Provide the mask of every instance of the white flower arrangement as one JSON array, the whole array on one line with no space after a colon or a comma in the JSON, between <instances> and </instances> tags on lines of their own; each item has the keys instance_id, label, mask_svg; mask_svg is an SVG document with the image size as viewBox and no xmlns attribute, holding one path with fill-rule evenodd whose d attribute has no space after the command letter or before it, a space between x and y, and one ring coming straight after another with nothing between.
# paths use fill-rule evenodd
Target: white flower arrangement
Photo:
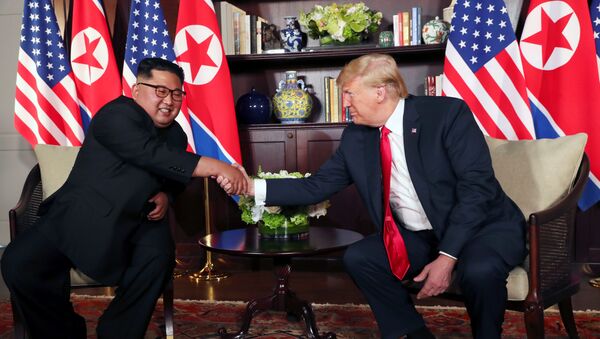
<instances>
[{"instance_id":1,"label":"white flower arrangement","mask_svg":"<svg viewBox=\"0 0 600 339\"><path fill-rule=\"evenodd\" d=\"M242 220L248 224L254 224L262 222L266 228L275 229L285 227L291 228L296 227L303 227L308 226L308 218L313 217L318 218L327 214L327 209L330 205L329 200L324 201L317 204L301 206L273 206L255 205L254 197L246 197L242 196L237 204L242 212ZM298 172L290 172L283 170L276 173L258 171L257 177L263 179L301 178L309 177L311 173L302 174Z\"/></svg>"}]
</instances>

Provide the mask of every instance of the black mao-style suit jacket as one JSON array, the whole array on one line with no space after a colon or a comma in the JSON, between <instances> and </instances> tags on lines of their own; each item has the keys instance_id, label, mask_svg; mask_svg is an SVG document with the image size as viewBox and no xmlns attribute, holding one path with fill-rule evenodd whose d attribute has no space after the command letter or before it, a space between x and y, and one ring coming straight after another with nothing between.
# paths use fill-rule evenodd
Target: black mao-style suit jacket
<instances>
[{"instance_id":1,"label":"black mao-style suit jacket","mask_svg":"<svg viewBox=\"0 0 600 339\"><path fill-rule=\"evenodd\" d=\"M405 101L405 109L403 121L404 145L408 169L419 199L439 241L438 250L459 258L462 249L466 243L476 238L490 244L510 265L520 264L525 257L525 220L519 209L504 193L494 175L490 155L483 136L470 111L462 100L445 97L421 97L409 96ZM344 131L339 147L331 158L313 175L305 179L267 180L267 205L296 205L313 203L321 201L350 184L355 184L374 223L381 231L384 217L379 144L380 140L380 129L350 124Z\"/></svg>"},{"instance_id":2,"label":"black mao-style suit jacket","mask_svg":"<svg viewBox=\"0 0 600 339\"><path fill-rule=\"evenodd\" d=\"M103 107L92 119L83 144L79 152L72 170L64 185L54 194L44 201L40 207L41 219L37 226L72 262L77 268L99 282L112 285L117 283L129 260L128 251L128 241L144 217L143 212L148 199L164 188L168 181L183 183L189 181L200 156L186 152L187 140L183 130L176 122L163 129L156 128L147 113L130 98L120 97Z\"/></svg>"}]
</instances>

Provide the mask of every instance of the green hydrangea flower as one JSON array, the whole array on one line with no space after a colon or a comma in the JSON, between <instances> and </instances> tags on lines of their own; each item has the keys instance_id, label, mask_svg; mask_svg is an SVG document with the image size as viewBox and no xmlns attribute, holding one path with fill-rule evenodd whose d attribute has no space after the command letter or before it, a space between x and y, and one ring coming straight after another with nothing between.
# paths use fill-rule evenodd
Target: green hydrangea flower
<instances>
[{"instance_id":1,"label":"green hydrangea flower","mask_svg":"<svg viewBox=\"0 0 600 339\"><path fill-rule=\"evenodd\" d=\"M368 33L377 31L383 16L382 12L376 12L368 8L363 2L353 4L351 3L338 5L336 3L326 6L315 5L313 9L307 13L301 11L299 17L300 24L308 29L308 35L313 39L319 39L323 45L336 42L343 43L357 43L365 39Z\"/></svg>"}]
</instances>

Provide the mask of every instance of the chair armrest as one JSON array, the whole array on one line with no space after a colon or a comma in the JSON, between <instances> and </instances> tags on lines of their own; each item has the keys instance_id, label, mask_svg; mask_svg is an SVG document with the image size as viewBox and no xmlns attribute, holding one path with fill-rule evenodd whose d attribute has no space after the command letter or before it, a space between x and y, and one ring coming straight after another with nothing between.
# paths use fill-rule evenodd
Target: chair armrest
<instances>
[{"instance_id":1,"label":"chair armrest","mask_svg":"<svg viewBox=\"0 0 600 339\"><path fill-rule=\"evenodd\" d=\"M589 169L589 160L584 153L577 176L571 191L549 208L545 210L532 213L529 217L529 249L530 267L529 271L530 289L530 296L543 299L545 292L555 291L572 284L571 267L574 240L575 215L579 198L588 179Z\"/></svg>"},{"instance_id":2,"label":"chair armrest","mask_svg":"<svg viewBox=\"0 0 600 339\"><path fill-rule=\"evenodd\" d=\"M12 240L20 233L28 227L35 223L38 219L37 212L42 199L42 186L39 165L35 165L29 173L26 179L19 199L15 207L9 211L9 216L10 234Z\"/></svg>"}]
</instances>

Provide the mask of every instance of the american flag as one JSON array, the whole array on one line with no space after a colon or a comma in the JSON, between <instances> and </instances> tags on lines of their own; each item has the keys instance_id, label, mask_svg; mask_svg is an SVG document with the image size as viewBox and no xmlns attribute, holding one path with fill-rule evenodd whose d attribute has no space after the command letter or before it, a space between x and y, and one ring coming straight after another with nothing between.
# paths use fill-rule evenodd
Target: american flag
<instances>
[{"instance_id":1,"label":"american flag","mask_svg":"<svg viewBox=\"0 0 600 339\"><path fill-rule=\"evenodd\" d=\"M492 137L506 139L534 139L535 133L527 93L519 49L506 7L502 0L460 0L455 4L446 51L444 70L443 95L461 98L468 104L483 132Z\"/></svg>"},{"instance_id":2,"label":"american flag","mask_svg":"<svg viewBox=\"0 0 600 339\"><path fill-rule=\"evenodd\" d=\"M15 127L28 141L31 145L44 144L76 146L82 143L84 135L73 76L65 50L64 44L50 0L31 0L24 2L24 12L22 20L19 52L18 57L14 121Z\"/></svg>"},{"instance_id":3,"label":"american flag","mask_svg":"<svg viewBox=\"0 0 600 339\"><path fill-rule=\"evenodd\" d=\"M122 82L124 95L131 97L131 87L135 84L138 65L142 59L150 57L156 57L175 62L175 55L172 44L159 0L134 0L131 5L124 62ZM188 144L191 151L195 151L192 132L188 117L181 111L176 120L182 126L188 137Z\"/></svg>"},{"instance_id":4,"label":"american flag","mask_svg":"<svg viewBox=\"0 0 600 339\"><path fill-rule=\"evenodd\" d=\"M153 1L145 0L134 0L131 5L126 47L124 58L123 77L123 93L131 98L131 87L136 81L135 75L137 71L138 64L142 59L152 57L157 57L174 62L175 56L164 16L158 0Z\"/></svg>"}]
</instances>

